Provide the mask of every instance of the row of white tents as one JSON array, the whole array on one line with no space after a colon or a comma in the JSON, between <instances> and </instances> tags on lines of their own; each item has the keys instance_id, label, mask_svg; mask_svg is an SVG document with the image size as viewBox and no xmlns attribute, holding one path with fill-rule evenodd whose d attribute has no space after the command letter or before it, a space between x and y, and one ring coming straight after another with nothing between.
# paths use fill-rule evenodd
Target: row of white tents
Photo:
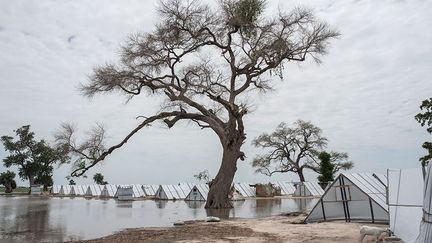
<instances>
[{"instance_id":1,"label":"row of white tents","mask_svg":"<svg viewBox=\"0 0 432 243\"><path fill-rule=\"evenodd\" d=\"M165 200L179 200L202 201L206 201L209 190L208 184L178 183L180 184L168 185L142 185L138 184L126 185L114 185L110 184L104 185L54 185L52 188L52 194L58 196L72 196L95 197L111 197L113 198L118 197L118 192L119 188L131 188L131 198L135 198L150 197ZM284 181L280 181L271 183L280 189L281 195L284 196L292 195L298 197L320 197L324 192L318 183L319 182L306 182L298 184ZM254 185L250 183L234 183L233 187L235 192L241 197L246 198L256 197L256 191Z\"/></svg>"}]
</instances>

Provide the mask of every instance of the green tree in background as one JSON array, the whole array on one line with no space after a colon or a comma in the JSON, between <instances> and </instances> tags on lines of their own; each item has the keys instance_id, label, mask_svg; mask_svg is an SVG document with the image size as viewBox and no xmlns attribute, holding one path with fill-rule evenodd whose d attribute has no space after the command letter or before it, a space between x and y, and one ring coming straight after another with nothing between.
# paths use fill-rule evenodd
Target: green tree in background
<instances>
[{"instance_id":1,"label":"green tree in background","mask_svg":"<svg viewBox=\"0 0 432 243\"><path fill-rule=\"evenodd\" d=\"M69 185L76 185L76 184L73 179L70 179L69 181Z\"/></svg>"},{"instance_id":2,"label":"green tree in background","mask_svg":"<svg viewBox=\"0 0 432 243\"><path fill-rule=\"evenodd\" d=\"M422 113L417 114L414 118L420 123L422 127L426 126L426 129L429 134L432 134L432 98L431 98L424 100L420 106ZM428 151L428 154L424 156L419 159L423 166L426 166L431 160L432 162L432 142L428 141L427 141L423 143L422 147Z\"/></svg>"},{"instance_id":3,"label":"green tree in background","mask_svg":"<svg viewBox=\"0 0 432 243\"><path fill-rule=\"evenodd\" d=\"M16 183L14 179L15 177L15 173L11 171L7 170L9 171L4 172L0 174L0 184L5 186L5 192L7 193L11 193L16 187Z\"/></svg>"},{"instance_id":4,"label":"green tree in background","mask_svg":"<svg viewBox=\"0 0 432 243\"><path fill-rule=\"evenodd\" d=\"M93 177L94 182L99 185L105 185L109 183L106 181L104 181L104 176L100 173L96 173Z\"/></svg>"},{"instance_id":5,"label":"green tree in background","mask_svg":"<svg viewBox=\"0 0 432 243\"><path fill-rule=\"evenodd\" d=\"M23 180L28 180L30 186L37 184L43 185L45 190L53 184L52 176L53 174L53 166L58 162L67 162L69 158L65 146L53 148L48 143L43 140L37 141L34 137L34 133L30 131L30 125L26 125L21 127L14 131L17 137L16 141L12 136L2 136L1 141L5 149L9 154L3 161L5 167L18 166L18 175Z\"/></svg>"},{"instance_id":6,"label":"green tree in background","mask_svg":"<svg viewBox=\"0 0 432 243\"><path fill-rule=\"evenodd\" d=\"M320 153L318 157L320 161L320 167L318 179L321 183L326 183L334 180L334 172L335 166L331 163L330 158L331 160L331 155L328 153L324 151Z\"/></svg>"}]
</instances>

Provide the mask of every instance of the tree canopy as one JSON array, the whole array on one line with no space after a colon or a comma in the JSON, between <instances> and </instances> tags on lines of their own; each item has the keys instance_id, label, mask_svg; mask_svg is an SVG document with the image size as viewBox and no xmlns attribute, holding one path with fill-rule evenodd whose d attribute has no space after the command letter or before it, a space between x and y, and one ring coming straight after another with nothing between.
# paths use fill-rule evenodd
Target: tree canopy
<instances>
[{"instance_id":1,"label":"tree canopy","mask_svg":"<svg viewBox=\"0 0 432 243\"><path fill-rule=\"evenodd\" d=\"M14 179L15 177L15 173L11 171L7 171L0 174L0 185L4 185L5 187L5 193L10 193L17 187L16 182Z\"/></svg>"},{"instance_id":2,"label":"tree canopy","mask_svg":"<svg viewBox=\"0 0 432 243\"><path fill-rule=\"evenodd\" d=\"M432 98L431 98L424 100L420 106L420 110L422 110L422 112L416 115L415 118L420 124L423 128L425 126L428 133L432 135ZM432 142L427 141L423 143L422 147L428 151L428 154L420 158L420 161L424 167L425 166L431 161L432 161Z\"/></svg>"},{"instance_id":3,"label":"tree canopy","mask_svg":"<svg viewBox=\"0 0 432 243\"><path fill-rule=\"evenodd\" d=\"M151 33L140 33L132 35L121 49L120 61L95 68L89 83L84 84L81 89L84 95L91 97L98 94L113 93L120 93L131 99L138 95L164 97L159 112L152 114L137 114L137 118L141 120L118 144L108 147L104 143L104 128L98 127L91 132L89 138L81 144L76 142L74 127L66 124L57 136L57 141L68 146L72 155L76 156L72 176L80 176L126 143L139 131L154 122L162 121L169 129L181 121L188 121L202 129L211 129L219 138L223 152L221 167L214 180L210 182L210 191L206 206L210 208L231 207L228 197L238 158L244 161L245 155L240 149L246 137L243 119L249 110L248 97L271 88L272 75L277 74L282 75L282 67L288 62L300 62L310 57L318 61L321 55L325 54L329 41L339 35L325 23L316 19L312 12L306 9L296 8L289 12L278 12L277 17L265 18L265 0L219 0L219 8L215 9L199 1L167 0L161 2L158 11L160 21Z\"/></svg>"},{"instance_id":4,"label":"tree canopy","mask_svg":"<svg viewBox=\"0 0 432 243\"><path fill-rule=\"evenodd\" d=\"M18 166L18 174L21 179L29 181L30 186L34 184L43 184L45 189L53 184L52 178L53 168L53 164L67 162L69 158L66 151L63 146L53 147L43 140L37 141L34 137L34 133L30 131L30 125L26 125L15 130L16 140L10 136L2 136L1 139L5 149L9 154L3 161L5 167Z\"/></svg>"},{"instance_id":5,"label":"tree canopy","mask_svg":"<svg viewBox=\"0 0 432 243\"><path fill-rule=\"evenodd\" d=\"M94 173L93 179L96 184L100 185L104 185L108 184L108 182L104 180L104 176L100 173L96 173L95 175Z\"/></svg>"},{"instance_id":6,"label":"tree canopy","mask_svg":"<svg viewBox=\"0 0 432 243\"><path fill-rule=\"evenodd\" d=\"M321 165L320 167L319 156L327 146L328 140L322 134L322 130L310 122L299 120L290 127L285 123L280 123L272 134L264 133L253 140L252 143L255 147L265 149L267 153L255 156L252 162L252 166L256 168L256 172L270 176L276 173L295 172L299 177L300 181L306 181L303 173L305 168L320 173ZM353 163L348 160L348 154L335 152L331 151L329 155L329 161L332 165L334 172L344 169L349 169L353 167Z\"/></svg>"}]
</instances>

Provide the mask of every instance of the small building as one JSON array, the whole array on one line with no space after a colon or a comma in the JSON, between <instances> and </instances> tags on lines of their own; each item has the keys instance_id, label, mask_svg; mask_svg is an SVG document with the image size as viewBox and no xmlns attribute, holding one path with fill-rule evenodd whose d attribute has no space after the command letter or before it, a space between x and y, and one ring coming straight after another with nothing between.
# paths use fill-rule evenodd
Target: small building
<instances>
[{"instance_id":1,"label":"small building","mask_svg":"<svg viewBox=\"0 0 432 243\"><path fill-rule=\"evenodd\" d=\"M308 182L304 182L296 183L295 186L296 188L293 194L294 197L319 197L324 194L324 191L317 181L310 181Z\"/></svg>"},{"instance_id":2,"label":"small building","mask_svg":"<svg viewBox=\"0 0 432 243\"><path fill-rule=\"evenodd\" d=\"M121 201L128 201L133 200L134 193L133 191L133 187L131 186L126 186L122 185L118 187L116 193L114 197Z\"/></svg>"},{"instance_id":3,"label":"small building","mask_svg":"<svg viewBox=\"0 0 432 243\"><path fill-rule=\"evenodd\" d=\"M386 183L381 181L387 176L368 173L344 173L339 175L331 185L327 189L305 219L306 222L313 222L331 220L345 220L346 222L357 221L375 223L388 223L389 217L386 201Z\"/></svg>"},{"instance_id":4,"label":"small building","mask_svg":"<svg viewBox=\"0 0 432 243\"><path fill-rule=\"evenodd\" d=\"M31 186L30 189L31 195L41 195L43 191L43 187L44 186L35 184Z\"/></svg>"},{"instance_id":5,"label":"small building","mask_svg":"<svg viewBox=\"0 0 432 243\"><path fill-rule=\"evenodd\" d=\"M244 197L255 197L256 195L256 191L254 187L250 186L250 183L235 183L234 186L235 190L236 190Z\"/></svg>"},{"instance_id":6,"label":"small building","mask_svg":"<svg viewBox=\"0 0 432 243\"><path fill-rule=\"evenodd\" d=\"M423 186L424 184L422 168L401 169L387 169L388 187L388 196L387 200L389 209L390 225L390 230L405 242L414 242L418 235L420 227L419 228L419 223L422 219L423 193Z\"/></svg>"},{"instance_id":7,"label":"small building","mask_svg":"<svg viewBox=\"0 0 432 243\"><path fill-rule=\"evenodd\" d=\"M208 194L209 190L209 186L206 184L197 184L196 186L195 184L185 199L187 201L206 201L207 199Z\"/></svg>"}]
</instances>

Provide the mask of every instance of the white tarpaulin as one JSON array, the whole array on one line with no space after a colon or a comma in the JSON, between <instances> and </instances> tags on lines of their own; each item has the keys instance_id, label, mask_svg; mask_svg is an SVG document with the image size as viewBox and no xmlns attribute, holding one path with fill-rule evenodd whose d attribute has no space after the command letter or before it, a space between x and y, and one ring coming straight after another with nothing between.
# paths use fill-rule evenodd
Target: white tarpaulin
<instances>
[{"instance_id":1,"label":"white tarpaulin","mask_svg":"<svg viewBox=\"0 0 432 243\"><path fill-rule=\"evenodd\" d=\"M421 168L412 168L408 169L387 169L388 187L388 201L390 221L390 230L397 236L407 243L414 242L419 232L419 222L421 221L422 213L423 191L423 174Z\"/></svg>"},{"instance_id":2,"label":"white tarpaulin","mask_svg":"<svg viewBox=\"0 0 432 243\"><path fill-rule=\"evenodd\" d=\"M427 168L426 174L424 182L424 188L423 211L423 217L420 226L419 234L416 240L416 243L428 243L432 242L432 162L429 162L429 164Z\"/></svg>"},{"instance_id":3,"label":"white tarpaulin","mask_svg":"<svg viewBox=\"0 0 432 243\"><path fill-rule=\"evenodd\" d=\"M386 186L382 184L374 174L370 173L343 173L338 176L332 184L328 187L323 195L313 208L305 220L307 222L313 222L329 220L344 220L348 222L355 221L378 223L388 223L388 211L386 203ZM381 176L383 179L385 176Z\"/></svg>"}]
</instances>

